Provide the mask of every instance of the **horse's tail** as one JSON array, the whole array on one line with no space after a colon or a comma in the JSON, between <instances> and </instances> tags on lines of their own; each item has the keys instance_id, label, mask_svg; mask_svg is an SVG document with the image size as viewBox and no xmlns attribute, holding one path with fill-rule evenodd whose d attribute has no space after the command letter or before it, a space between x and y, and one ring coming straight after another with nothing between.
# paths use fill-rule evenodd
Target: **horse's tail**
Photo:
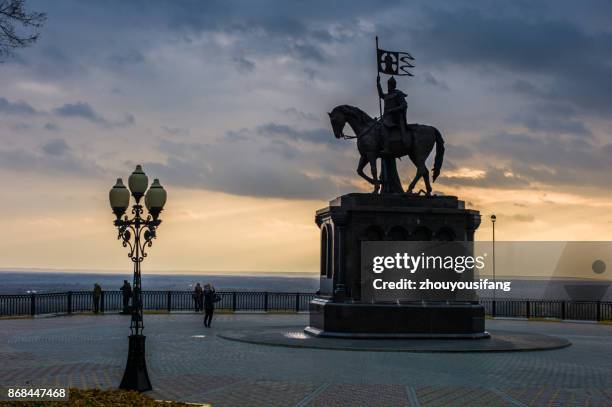
<instances>
[{"instance_id":1,"label":"horse's tail","mask_svg":"<svg viewBox=\"0 0 612 407\"><path fill-rule=\"evenodd\" d=\"M434 127L433 127L435 134L436 153L434 163L434 167L432 171L433 175L433 182L435 182L439 175L442 167L445 149L444 145L444 141L440 132Z\"/></svg>"}]
</instances>

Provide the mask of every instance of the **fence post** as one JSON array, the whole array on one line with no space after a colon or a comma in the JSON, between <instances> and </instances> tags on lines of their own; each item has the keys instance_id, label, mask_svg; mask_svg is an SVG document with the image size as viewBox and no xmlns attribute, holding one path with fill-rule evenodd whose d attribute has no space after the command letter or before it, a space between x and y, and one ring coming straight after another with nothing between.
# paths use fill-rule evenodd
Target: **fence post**
<instances>
[{"instance_id":1,"label":"fence post","mask_svg":"<svg viewBox=\"0 0 612 407\"><path fill-rule=\"evenodd\" d=\"M596 316L596 321L601 321L601 301L597 301Z\"/></svg>"},{"instance_id":2,"label":"fence post","mask_svg":"<svg viewBox=\"0 0 612 407\"><path fill-rule=\"evenodd\" d=\"M295 311L296 313L299 312L300 306L300 294L298 291L296 294L296 298Z\"/></svg>"},{"instance_id":3,"label":"fence post","mask_svg":"<svg viewBox=\"0 0 612 407\"><path fill-rule=\"evenodd\" d=\"M264 295L264 311L267 312L268 310L268 292L265 292Z\"/></svg>"},{"instance_id":4,"label":"fence post","mask_svg":"<svg viewBox=\"0 0 612 407\"><path fill-rule=\"evenodd\" d=\"M236 291L232 292L232 311L235 312L236 312L237 306L237 297L236 299L237 293L235 292Z\"/></svg>"},{"instance_id":5,"label":"fence post","mask_svg":"<svg viewBox=\"0 0 612 407\"><path fill-rule=\"evenodd\" d=\"M492 303L492 317L495 318L496 316L496 300L493 300Z\"/></svg>"},{"instance_id":6,"label":"fence post","mask_svg":"<svg viewBox=\"0 0 612 407\"><path fill-rule=\"evenodd\" d=\"M70 290L67 294L67 313L70 314L72 313L72 293Z\"/></svg>"},{"instance_id":7,"label":"fence post","mask_svg":"<svg viewBox=\"0 0 612 407\"><path fill-rule=\"evenodd\" d=\"M172 291L169 290L167 293L167 311L170 313L172 309Z\"/></svg>"},{"instance_id":8,"label":"fence post","mask_svg":"<svg viewBox=\"0 0 612 407\"><path fill-rule=\"evenodd\" d=\"M530 300L527 300L526 305L526 318L529 319L530 317L530 307L531 309L530 304Z\"/></svg>"},{"instance_id":9,"label":"fence post","mask_svg":"<svg viewBox=\"0 0 612 407\"><path fill-rule=\"evenodd\" d=\"M36 313L36 305L35 294L31 294L30 299L30 312L31 316L34 316Z\"/></svg>"},{"instance_id":10,"label":"fence post","mask_svg":"<svg viewBox=\"0 0 612 407\"><path fill-rule=\"evenodd\" d=\"M566 301L562 301L561 306L561 319L564 320L566 319Z\"/></svg>"},{"instance_id":11,"label":"fence post","mask_svg":"<svg viewBox=\"0 0 612 407\"><path fill-rule=\"evenodd\" d=\"M100 312L103 313L105 312L105 291L101 291L100 306Z\"/></svg>"}]
</instances>

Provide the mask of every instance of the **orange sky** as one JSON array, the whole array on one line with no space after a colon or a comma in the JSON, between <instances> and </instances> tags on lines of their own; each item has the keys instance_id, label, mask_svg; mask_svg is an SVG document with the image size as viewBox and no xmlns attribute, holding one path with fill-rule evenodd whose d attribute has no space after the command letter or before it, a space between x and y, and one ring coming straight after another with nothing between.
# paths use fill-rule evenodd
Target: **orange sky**
<instances>
[{"instance_id":1,"label":"orange sky","mask_svg":"<svg viewBox=\"0 0 612 407\"><path fill-rule=\"evenodd\" d=\"M325 205L324 201L244 197L215 192L199 191L165 186L169 194L166 209L162 215L163 223L144 266L148 271L165 272L213 271L316 272L318 267L319 233L314 221L314 212ZM107 205L107 191L113 180L104 185L98 180L55 178L43 176L20 177L21 194L8 194L3 201L3 237L0 243L1 267L46 268L86 270L126 270L131 266L124 250L116 239L112 215ZM499 218L496 226L497 240L612 240L612 211L609 197L589 198L576 194L542 190L522 191L469 188L455 189L439 185L440 189L449 194L458 194L483 215L483 223L477 234L477 239L490 239L491 230L488 216L494 210Z\"/></svg>"}]
</instances>

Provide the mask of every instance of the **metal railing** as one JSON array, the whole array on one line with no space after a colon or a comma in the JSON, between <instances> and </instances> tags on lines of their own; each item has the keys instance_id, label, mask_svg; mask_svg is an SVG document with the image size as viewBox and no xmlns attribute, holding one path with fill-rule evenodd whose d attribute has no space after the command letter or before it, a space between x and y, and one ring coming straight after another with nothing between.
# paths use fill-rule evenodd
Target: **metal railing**
<instances>
[{"instance_id":1,"label":"metal railing","mask_svg":"<svg viewBox=\"0 0 612 407\"><path fill-rule=\"evenodd\" d=\"M481 298L480 302L485 308L486 315L496 317L537 318L548 318L564 320L612 321L612 302L516 299L499 299ZM93 293L89 291L76 291L74 292L34 294L0 295L0 317L48 314L67 314L83 312L92 312L94 308ZM229 311L290 312L308 311L310 301L315 297L315 293L243 291L217 291L222 299L214 306L219 310ZM143 306L144 310L175 311L195 311L195 302L192 291L142 291ZM99 303L99 312L121 312L123 308L123 300L121 291L103 291Z\"/></svg>"},{"instance_id":2,"label":"metal railing","mask_svg":"<svg viewBox=\"0 0 612 407\"><path fill-rule=\"evenodd\" d=\"M495 317L541 318L545 318L565 320L604 321L608 321L612 320L612 302L596 301L575 301L553 300L511 299L498 299L494 301L488 298L481 298L480 303L484 305L486 314Z\"/></svg>"},{"instance_id":3,"label":"metal railing","mask_svg":"<svg viewBox=\"0 0 612 407\"><path fill-rule=\"evenodd\" d=\"M0 317L48 314L68 314L82 312L94 312L94 302L93 291L76 291L74 292L34 294L0 295ZM307 311L311 300L315 297L315 293L279 292L218 291L221 300L215 304L215 309L228 311L291 312ZM176 311L194 311L196 307L193 291L142 291L143 310ZM123 299L121 291L103 291L98 304L99 312L121 312L123 308Z\"/></svg>"}]
</instances>

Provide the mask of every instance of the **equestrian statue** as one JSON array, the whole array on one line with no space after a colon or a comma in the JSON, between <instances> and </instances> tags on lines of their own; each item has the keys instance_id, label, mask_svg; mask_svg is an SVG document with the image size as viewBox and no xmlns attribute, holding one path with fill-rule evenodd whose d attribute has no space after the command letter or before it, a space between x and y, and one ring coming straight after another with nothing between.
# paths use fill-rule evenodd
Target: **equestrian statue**
<instances>
[{"instance_id":1,"label":"equestrian statue","mask_svg":"<svg viewBox=\"0 0 612 407\"><path fill-rule=\"evenodd\" d=\"M406 120L407 102L405 93L397 89L397 82L393 75L412 76L408 69L415 67L410 63L415 59L408 53L383 50L378 47L378 37L376 37L377 59L378 69L377 82L379 101L384 101L384 111L381 106L381 119L373 118L358 108L350 105L336 106L329 114L335 138L356 138L360 159L357 170L358 174L374 186L373 193L404 193L397 171L395 159L408 156L417 168L416 174L405 193L412 194L418 180L422 177L427 191L418 191L430 197L432 191L426 161L435 145L436 153L432 173L434 182L440 174L445 150L444 141L440 133L435 127L418 124L408 124ZM380 73L391 75L387 82L387 93L383 92L380 82ZM347 136L343 132L344 126L348 123L356 137ZM378 177L377 158L381 158L381 178ZM368 163L370 164L371 176L366 175L363 170Z\"/></svg>"},{"instance_id":2,"label":"equestrian statue","mask_svg":"<svg viewBox=\"0 0 612 407\"><path fill-rule=\"evenodd\" d=\"M402 192L395 165L395 159L408 156L418 170L405 193L412 194L418 180L422 177L426 187L425 195L430 196L432 191L426 160L435 146L436 150L432 176L434 183L440 173L445 150L443 137L434 126L415 124L409 124L405 122L405 110L400 110L405 104L392 99L404 99L403 92L395 90L395 81L392 76L388 82L389 96L384 97L385 109L382 121L371 117L359 108L348 105L338 105L329 114L335 138L351 138L343 133L344 126L348 123L356 136L358 149L360 156L357 173L375 187L372 193L393 193ZM383 166L387 167L389 185L385 185L381 191L382 180L378 178L377 161L378 157L383 160ZM366 175L363 171L368 162L370 166L371 176ZM392 101L391 108L388 101Z\"/></svg>"}]
</instances>

